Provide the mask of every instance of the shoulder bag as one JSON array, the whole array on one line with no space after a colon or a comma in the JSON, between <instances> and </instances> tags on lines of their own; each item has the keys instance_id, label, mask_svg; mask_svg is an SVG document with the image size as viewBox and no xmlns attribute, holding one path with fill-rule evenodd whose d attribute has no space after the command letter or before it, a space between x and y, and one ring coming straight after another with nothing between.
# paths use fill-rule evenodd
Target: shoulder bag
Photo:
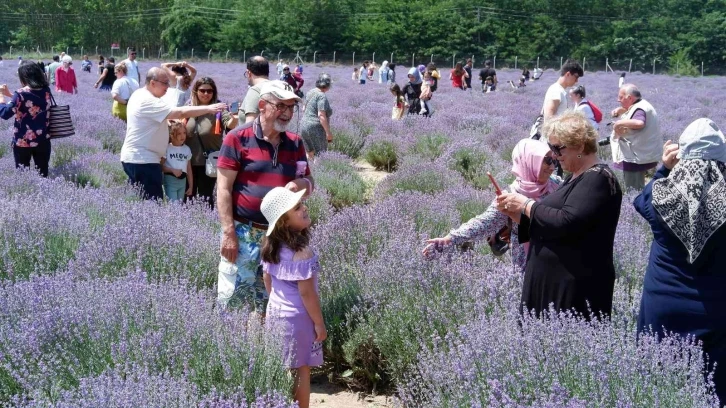
<instances>
[{"instance_id":1,"label":"shoulder bag","mask_svg":"<svg viewBox=\"0 0 726 408\"><path fill-rule=\"evenodd\" d=\"M48 109L49 118L48 133L50 139L55 139L67 137L74 135L75 132L70 112L70 105L57 105L51 92L50 94L51 105Z\"/></svg>"},{"instance_id":2,"label":"shoulder bag","mask_svg":"<svg viewBox=\"0 0 726 408\"><path fill-rule=\"evenodd\" d=\"M195 119L195 131L194 131L202 149L202 153L205 159L205 173L208 177L215 178L217 177L217 161L219 157L219 151L211 150L207 150L198 131L198 122L196 117Z\"/></svg>"}]
</instances>

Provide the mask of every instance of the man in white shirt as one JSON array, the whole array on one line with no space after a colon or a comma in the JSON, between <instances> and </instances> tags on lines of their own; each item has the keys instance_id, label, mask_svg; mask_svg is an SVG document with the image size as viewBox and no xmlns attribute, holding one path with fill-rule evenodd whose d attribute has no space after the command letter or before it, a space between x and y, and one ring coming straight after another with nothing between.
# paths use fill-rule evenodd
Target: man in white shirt
<instances>
[{"instance_id":1,"label":"man in white shirt","mask_svg":"<svg viewBox=\"0 0 726 408\"><path fill-rule=\"evenodd\" d=\"M128 58L122 61L126 65L127 69L127 75L131 81L135 81L137 86L141 85L140 73L136 59L137 54L134 47L129 47L128 52Z\"/></svg>"},{"instance_id":2,"label":"man in white shirt","mask_svg":"<svg viewBox=\"0 0 726 408\"><path fill-rule=\"evenodd\" d=\"M564 113L568 107L567 105L568 95L565 88L573 87L584 74L583 69L577 61L568 60L563 66L560 72L560 76L558 80L548 88L542 108L542 112L545 121L560 115Z\"/></svg>"},{"instance_id":3,"label":"man in white shirt","mask_svg":"<svg viewBox=\"0 0 726 408\"><path fill-rule=\"evenodd\" d=\"M61 66L60 59L59 55L54 55L52 59L53 59L53 62L46 66L46 76L50 85L55 85L55 76L57 68Z\"/></svg>"},{"instance_id":4,"label":"man in white shirt","mask_svg":"<svg viewBox=\"0 0 726 408\"><path fill-rule=\"evenodd\" d=\"M147 72L145 86L132 94L128 101L127 110L127 127L125 139L121 150L120 157L124 170L129 178L130 183L140 185L144 199L162 199L163 195L162 186L163 182L161 162L161 158L165 156L169 138L167 120L201 116L206 114L220 112L227 107L224 103L219 103L210 105L175 107L170 106L160 99L166 92L169 86L169 79L166 72L160 68L154 67Z\"/></svg>"}]
</instances>

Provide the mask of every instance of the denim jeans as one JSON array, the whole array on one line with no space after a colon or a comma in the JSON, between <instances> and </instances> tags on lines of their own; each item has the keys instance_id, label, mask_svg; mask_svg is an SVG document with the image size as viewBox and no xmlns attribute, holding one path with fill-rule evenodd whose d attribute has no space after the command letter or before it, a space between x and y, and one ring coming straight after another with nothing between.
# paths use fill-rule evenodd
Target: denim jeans
<instances>
[{"instance_id":1,"label":"denim jeans","mask_svg":"<svg viewBox=\"0 0 726 408\"><path fill-rule=\"evenodd\" d=\"M129 183L140 186L143 198L160 200L163 198L162 181L162 167L160 163L151 163L139 164L122 162L123 168L129 179Z\"/></svg>"},{"instance_id":2,"label":"denim jeans","mask_svg":"<svg viewBox=\"0 0 726 408\"><path fill-rule=\"evenodd\" d=\"M179 201L183 200L185 196L187 178L179 179L173 175L169 174L164 174L163 182L165 195L169 201Z\"/></svg>"}]
</instances>

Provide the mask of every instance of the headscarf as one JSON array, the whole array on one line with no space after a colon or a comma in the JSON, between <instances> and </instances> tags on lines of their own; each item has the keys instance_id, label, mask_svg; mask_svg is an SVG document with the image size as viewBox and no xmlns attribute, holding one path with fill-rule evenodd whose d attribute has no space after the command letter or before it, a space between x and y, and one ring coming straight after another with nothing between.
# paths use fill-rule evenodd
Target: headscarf
<instances>
[{"instance_id":1,"label":"headscarf","mask_svg":"<svg viewBox=\"0 0 726 408\"><path fill-rule=\"evenodd\" d=\"M413 84L421 84L422 82L421 74L420 73L416 67L413 67L409 69L408 74L414 76L414 80L410 82Z\"/></svg>"},{"instance_id":2,"label":"headscarf","mask_svg":"<svg viewBox=\"0 0 726 408\"><path fill-rule=\"evenodd\" d=\"M522 139L514 148L512 154L512 159L513 163L512 170L516 177L515 181L511 185L512 191L519 193L525 196L536 200L545 194L549 194L557 188L557 184L552 179L544 183L539 183L538 179L544 158L550 150L546 144L536 140L530 139Z\"/></svg>"},{"instance_id":3,"label":"headscarf","mask_svg":"<svg viewBox=\"0 0 726 408\"><path fill-rule=\"evenodd\" d=\"M688 262L693 265L710 238L726 221L726 143L726 139L715 123L704 117L691 123L684 131L680 138L678 156L681 160L670 173L668 177L655 180L652 187L652 200L653 206L668 227L683 244L689 254Z\"/></svg>"},{"instance_id":4,"label":"headscarf","mask_svg":"<svg viewBox=\"0 0 726 408\"><path fill-rule=\"evenodd\" d=\"M385 71L388 67L389 62L386 60L384 60L381 65L379 69Z\"/></svg>"},{"instance_id":5,"label":"headscarf","mask_svg":"<svg viewBox=\"0 0 726 408\"><path fill-rule=\"evenodd\" d=\"M417 67L419 72L423 75L425 71L426 67L426 66L422 64Z\"/></svg>"}]
</instances>

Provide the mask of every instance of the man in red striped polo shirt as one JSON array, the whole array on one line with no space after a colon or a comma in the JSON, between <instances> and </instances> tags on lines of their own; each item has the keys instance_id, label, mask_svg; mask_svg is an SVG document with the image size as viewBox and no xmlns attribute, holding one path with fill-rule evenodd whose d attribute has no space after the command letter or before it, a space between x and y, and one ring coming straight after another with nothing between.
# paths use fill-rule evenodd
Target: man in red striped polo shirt
<instances>
[{"instance_id":1,"label":"man in red striped polo shirt","mask_svg":"<svg viewBox=\"0 0 726 408\"><path fill-rule=\"evenodd\" d=\"M290 86L281 80L266 82L261 89L259 105L260 113L258 118L231 131L225 136L218 161L217 196L218 210L222 229L221 252L218 279L218 302L225 307L248 305L260 314L264 314L268 297L264 285L260 263L260 252L261 242L267 228L267 222L260 210L261 200L273 187L285 187L293 191L306 190L306 196L312 191L314 184L307 164L304 171L298 171L298 162L307 163L306 153L301 138L296 134L286 131L301 99L295 94Z\"/></svg>"}]
</instances>

